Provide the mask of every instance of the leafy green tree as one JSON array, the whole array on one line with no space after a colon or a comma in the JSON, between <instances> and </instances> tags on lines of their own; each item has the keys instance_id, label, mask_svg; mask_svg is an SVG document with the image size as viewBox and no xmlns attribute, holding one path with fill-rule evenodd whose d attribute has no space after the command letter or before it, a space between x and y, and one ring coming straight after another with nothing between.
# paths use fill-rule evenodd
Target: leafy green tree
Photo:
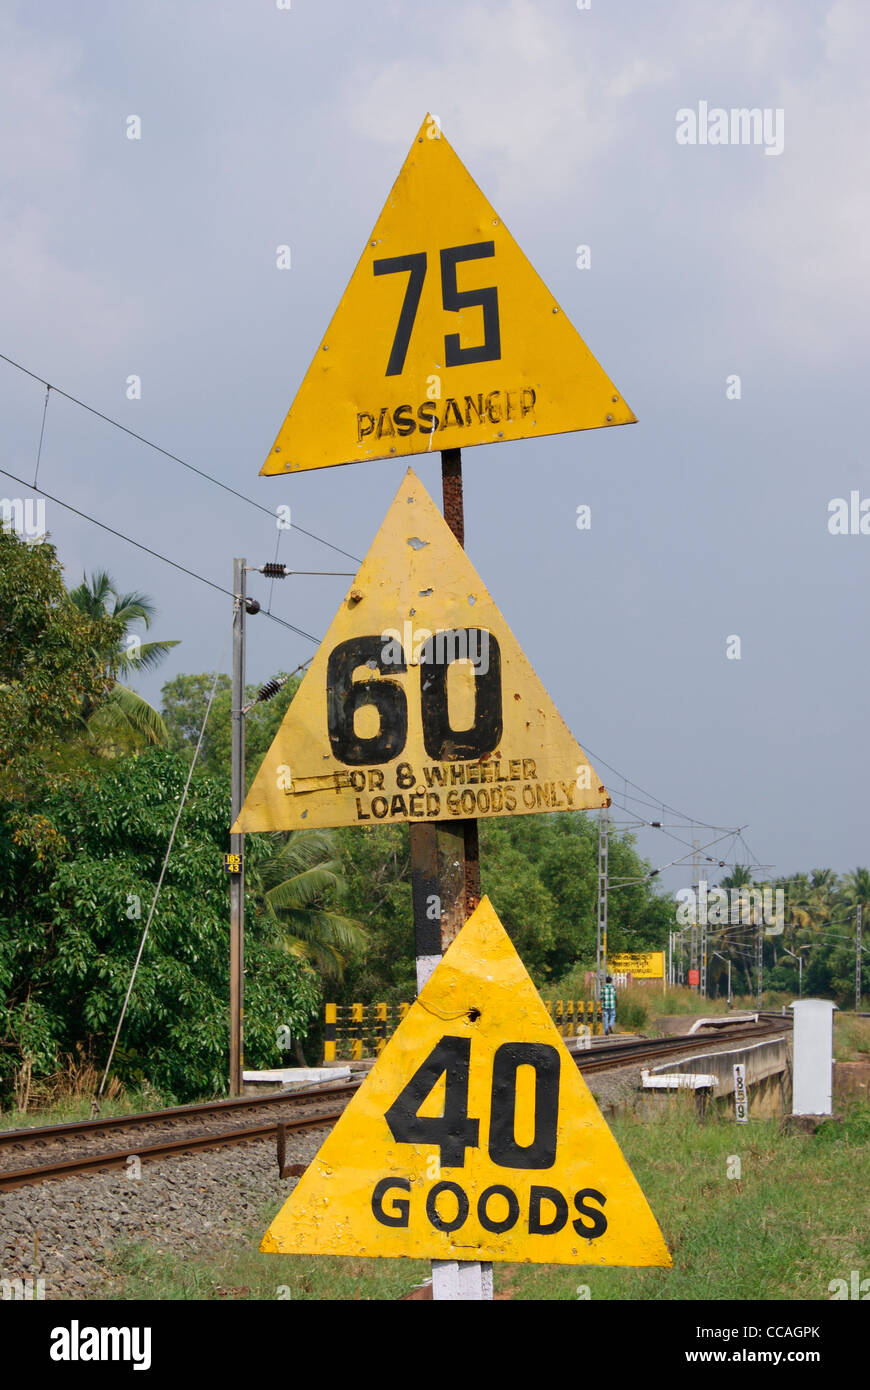
<instances>
[{"instance_id":1,"label":"leafy green tree","mask_svg":"<svg viewBox=\"0 0 870 1390\"><path fill-rule=\"evenodd\" d=\"M549 816L507 817L480 821L481 882L531 974L540 986L558 980L578 966L595 967L598 819L578 812ZM408 827L343 828L337 834L348 884L347 911L364 923L370 941L364 956L350 959L338 1002L412 999L416 993ZM612 950L662 949L673 914L672 902L654 893L648 865L637 854L629 836L613 836L609 855L618 877L640 880L611 893Z\"/></svg>"},{"instance_id":2,"label":"leafy green tree","mask_svg":"<svg viewBox=\"0 0 870 1390\"><path fill-rule=\"evenodd\" d=\"M274 850L259 861L251 876L264 912L263 925L273 924L278 939L291 954L311 963L325 983L340 980L347 955L364 950L367 938L359 923L330 910L330 903L341 899L346 891L334 835L329 831L311 829L270 836Z\"/></svg>"},{"instance_id":3,"label":"leafy green tree","mask_svg":"<svg viewBox=\"0 0 870 1390\"><path fill-rule=\"evenodd\" d=\"M345 965L342 989L334 997L341 1002L386 1000L393 1003L412 1000L416 994L414 932L410 874L409 832L407 825L346 827L335 832L347 887L343 904L345 911L362 925L368 942L364 953L354 953Z\"/></svg>"},{"instance_id":4,"label":"leafy green tree","mask_svg":"<svg viewBox=\"0 0 870 1390\"><path fill-rule=\"evenodd\" d=\"M50 784L58 785L70 768L69 743L80 731L81 707L97 705L111 689L115 678L112 662L96 659L95 652L113 650L124 631L122 621L108 614L87 614L69 600L54 546L47 542L30 545L0 526L0 800L22 802Z\"/></svg>"},{"instance_id":5,"label":"leafy green tree","mask_svg":"<svg viewBox=\"0 0 870 1390\"><path fill-rule=\"evenodd\" d=\"M146 595L138 592L120 593L106 571L97 571L70 592L71 602L94 621L110 616L121 628L121 635L112 643L94 649L94 660L102 665L108 674L128 676L156 667L178 642L166 641L142 643L137 634L130 634L130 627L141 622L148 630L155 614L154 606ZM120 680L114 679L107 693L99 701L86 696L82 700L82 718L92 738L103 747L136 747L142 743L167 745L168 732L161 716L144 698Z\"/></svg>"},{"instance_id":6,"label":"leafy green tree","mask_svg":"<svg viewBox=\"0 0 870 1390\"><path fill-rule=\"evenodd\" d=\"M44 823L0 840L0 1092L10 1093L16 1068L29 1057L35 1074L50 1072L79 1042L97 1067L105 1062L189 767L183 756L156 749L104 767L66 788L48 794L29 810ZM206 777L194 777L132 995L115 1070L125 1082L147 1077L157 1088L184 1100L225 1090L229 1039L228 881L222 867L229 813L227 788ZM257 911L254 893L249 890L246 930L245 1056L249 1067L271 1067L281 1060L279 1032L282 1025L302 1037L317 1011L320 997L317 975L275 941L274 924ZM265 837L250 836L245 849L252 874L274 848ZM43 854L34 854L34 834Z\"/></svg>"},{"instance_id":7,"label":"leafy green tree","mask_svg":"<svg viewBox=\"0 0 870 1390\"><path fill-rule=\"evenodd\" d=\"M195 749L205 716L214 680L212 672L193 675L178 675L162 687L162 716L168 732L169 747L178 752ZM222 714L229 718L229 703L221 698L229 694L231 687L230 677L222 672L217 678L214 700L202 744L199 765L212 774L229 775L229 767L212 766L211 752L216 729L222 724Z\"/></svg>"},{"instance_id":8,"label":"leafy green tree","mask_svg":"<svg viewBox=\"0 0 870 1390\"><path fill-rule=\"evenodd\" d=\"M213 674L178 675L162 688L163 718L168 730L170 746L181 751L191 751L195 748L213 681ZM246 783L248 787L267 753L300 683L299 677L291 677L271 701L254 703L260 687L253 685L246 686L245 703L251 706L246 717ZM229 778L231 763L231 685L229 677L220 675L200 754L200 765L211 775Z\"/></svg>"},{"instance_id":9,"label":"leafy green tree","mask_svg":"<svg viewBox=\"0 0 870 1390\"><path fill-rule=\"evenodd\" d=\"M862 906L862 921L867 923L870 929L870 872L865 868L858 868L853 872L849 873L845 877L842 889L841 904L843 911L850 916L854 917L858 906Z\"/></svg>"},{"instance_id":10,"label":"leafy green tree","mask_svg":"<svg viewBox=\"0 0 870 1390\"><path fill-rule=\"evenodd\" d=\"M752 886L752 872L748 865L735 864L730 873L721 878L719 886L727 890L738 889Z\"/></svg>"}]
</instances>

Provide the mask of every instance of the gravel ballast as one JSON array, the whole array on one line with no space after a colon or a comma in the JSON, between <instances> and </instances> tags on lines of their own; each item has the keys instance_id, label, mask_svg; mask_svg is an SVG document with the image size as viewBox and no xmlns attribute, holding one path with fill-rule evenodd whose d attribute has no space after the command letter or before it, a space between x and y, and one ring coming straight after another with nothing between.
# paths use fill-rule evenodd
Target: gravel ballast
<instances>
[{"instance_id":1,"label":"gravel ballast","mask_svg":"<svg viewBox=\"0 0 870 1390\"><path fill-rule=\"evenodd\" d=\"M264 1206L287 1197L294 1180L278 1178L275 1138L269 1138L142 1163L140 1179L135 1179L136 1166L24 1187L0 1195L0 1280L43 1278L45 1299L97 1299L106 1297L114 1247L144 1241L152 1248L187 1254L211 1252L239 1239L259 1217ZM329 1128L323 1126L288 1137L286 1160L291 1163L310 1163ZM34 1267L34 1249L38 1233L38 1256Z\"/></svg>"},{"instance_id":2,"label":"gravel ballast","mask_svg":"<svg viewBox=\"0 0 870 1390\"><path fill-rule=\"evenodd\" d=\"M275 1138L267 1138L227 1147L174 1156L141 1164L141 1178L135 1180L136 1165L81 1177L54 1180L0 1194L0 1280L44 1278L46 1300L97 1299L114 1296L111 1288L113 1251L118 1247L143 1242L153 1249L191 1255L211 1253L245 1237L266 1206L287 1198L295 1180L278 1178ZM640 1066L593 1074L587 1081L603 1114L610 1115L637 1102ZM329 1129L329 1125L287 1136L287 1163L310 1163ZM38 1258L34 1267L34 1247L38 1232Z\"/></svg>"}]
</instances>

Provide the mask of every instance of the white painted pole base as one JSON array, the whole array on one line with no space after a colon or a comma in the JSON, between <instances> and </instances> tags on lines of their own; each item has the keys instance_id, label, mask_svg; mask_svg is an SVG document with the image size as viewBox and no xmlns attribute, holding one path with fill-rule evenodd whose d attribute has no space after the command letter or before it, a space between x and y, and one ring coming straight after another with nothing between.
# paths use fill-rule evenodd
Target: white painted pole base
<instances>
[{"instance_id":1,"label":"white painted pole base","mask_svg":"<svg viewBox=\"0 0 870 1390\"><path fill-rule=\"evenodd\" d=\"M447 1260L432 1260L432 1290L433 1300L469 1301L491 1301L493 1297L493 1276L491 1263Z\"/></svg>"},{"instance_id":2,"label":"white painted pole base","mask_svg":"<svg viewBox=\"0 0 870 1390\"><path fill-rule=\"evenodd\" d=\"M491 1301L493 1296L492 1264L479 1262L449 1260L445 1261L432 1261L432 1300L473 1301ZM438 956L417 957L416 966L418 993L422 990L436 967L440 964L442 957Z\"/></svg>"},{"instance_id":3,"label":"white painted pole base","mask_svg":"<svg viewBox=\"0 0 870 1390\"><path fill-rule=\"evenodd\" d=\"M417 993L420 993L436 968L440 963L442 958L440 954L431 956L421 956L416 958Z\"/></svg>"}]
</instances>

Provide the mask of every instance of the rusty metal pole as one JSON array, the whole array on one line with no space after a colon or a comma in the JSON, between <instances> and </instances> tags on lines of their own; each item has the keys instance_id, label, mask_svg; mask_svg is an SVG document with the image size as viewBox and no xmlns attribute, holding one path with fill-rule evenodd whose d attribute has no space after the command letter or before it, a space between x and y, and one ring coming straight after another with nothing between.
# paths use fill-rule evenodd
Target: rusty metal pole
<instances>
[{"instance_id":1,"label":"rusty metal pole","mask_svg":"<svg viewBox=\"0 0 870 1390\"><path fill-rule=\"evenodd\" d=\"M440 959L480 900L480 879L477 819L410 824L412 890L418 993L429 978ZM474 1261L432 1261L433 1300L492 1300L492 1264ZM464 546L464 521L460 449L441 452L444 517L457 540Z\"/></svg>"}]
</instances>

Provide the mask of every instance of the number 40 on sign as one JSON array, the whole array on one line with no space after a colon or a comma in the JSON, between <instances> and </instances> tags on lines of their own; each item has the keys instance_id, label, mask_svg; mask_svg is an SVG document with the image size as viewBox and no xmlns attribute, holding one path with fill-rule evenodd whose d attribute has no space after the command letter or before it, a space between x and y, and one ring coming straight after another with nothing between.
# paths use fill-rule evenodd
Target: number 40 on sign
<instances>
[{"instance_id":1,"label":"number 40 on sign","mask_svg":"<svg viewBox=\"0 0 870 1390\"><path fill-rule=\"evenodd\" d=\"M648 1204L488 899L484 898L449 948L265 1236L261 1248L265 1251L494 1261L503 1260L574 1264L670 1265L670 1256Z\"/></svg>"}]
</instances>

